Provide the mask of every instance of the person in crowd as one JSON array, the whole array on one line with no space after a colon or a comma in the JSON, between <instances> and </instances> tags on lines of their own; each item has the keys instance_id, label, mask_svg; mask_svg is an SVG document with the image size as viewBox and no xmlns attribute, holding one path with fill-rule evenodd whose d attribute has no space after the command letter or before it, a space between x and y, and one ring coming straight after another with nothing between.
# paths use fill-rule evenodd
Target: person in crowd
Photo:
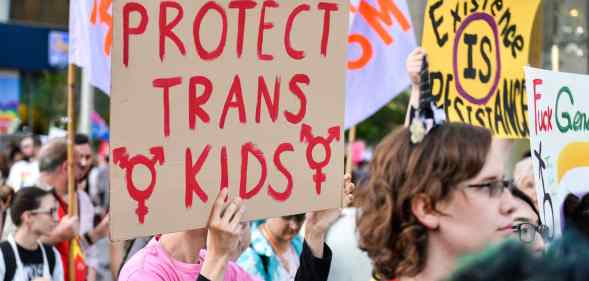
<instances>
[{"instance_id":1,"label":"person in crowd","mask_svg":"<svg viewBox=\"0 0 589 281\"><path fill-rule=\"evenodd\" d=\"M15 235L0 243L0 279L13 281L47 280L56 281L64 281L64 276L62 262L57 251L53 246L40 243L40 238L51 233L56 225L57 217L57 204L50 192L37 187L30 187L19 190L16 194L10 210L12 220L18 228Z\"/></svg>"},{"instance_id":2,"label":"person in crowd","mask_svg":"<svg viewBox=\"0 0 589 281\"><path fill-rule=\"evenodd\" d=\"M240 218L245 211L240 200L229 198L227 189L223 189L215 199L206 228L197 229L188 231L157 236L144 248L135 254L128 262L124 264L118 280L123 281L175 280L255 280L230 260L231 253L237 248L239 234L241 230Z\"/></svg>"},{"instance_id":3,"label":"person in crowd","mask_svg":"<svg viewBox=\"0 0 589 281\"><path fill-rule=\"evenodd\" d=\"M589 192L580 196L573 194L568 194L565 199L563 206L564 216L564 232L572 232L576 231L581 233L583 237L589 241Z\"/></svg>"},{"instance_id":4,"label":"person in crowd","mask_svg":"<svg viewBox=\"0 0 589 281\"><path fill-rule=\"evenodd\" d=\"M487 246L503 240L513 235L513 220L512 215L516 208L514 199L508 189L510 185L504 178L504 168L501 147L498 142L493 141L491 133L488 129L465 124L443 122L438 109L433 107L428 97L422 97L419 90L421 65L426 52L419 48L409 56L407 65L413 82L411 101L406 126L396 130L383 139L376 149L371 165L368 182L357 193L359 245L373 261L374 275L377 279L408 281L412 280L435 281L444 280L455 268L459 257L482 250Z\"/></svg>"},{"instance_id":5,"label":"person in crowd","mask_svg":"<svg viewBox=\"0 0 589 281\"><path fill-rule=\"evenodd\" d=\"M251 246L247 248L238 261L239 265L252 275L266 281L293 280L299 265L299 257L302 251L303 240L299 233L304 222L305 218L305 213L268 219L259 223L255 223L251 234L252 238Z\"/></svg>"},{"instance_id":6,"label":"person in crowd","mask_svg":"<svg viewBox=\"0 0 589 281\"><path fill-rule=\"evenodd\" d=\"M108 209L109 181L109 161L108 152L98 154L97 161L95 168L91 169L88 177L89 189L89 194L94 204L97 209L97 213L101 214L105 214Z\"/></svg>"},{"instance_id":7,"label":"person in crowd","mask_svg":"<svg viewBox=\"0 0 589 281\"><path fill-rule=\"evenodd\" d=\"M251 244L239 258L238 264L252 275L267 281L294 280L299 265L299 261L303 245L303 240L299 233L305 220L305 214L297 214L275 218L270 218L263 221L253 223L252 239ZM344 185L349 187L353 186L350 175L344 175Z\"/></svg>"},{"instance_id":8,"label":"person in crowd","mask_svg":"<svg viewBox=\"0 0 589 281\"><path fill-rule=\"evenodd\" d=\"M94 152L91 146L89 137L84 134L76 134L74 140L74 148L78 157L78 166L80 170L76 178L80 200L84 202L84 207L88 210L85 212L81 212L80 216L80 231L85 232L89 231L103 219L106 214L102 213L95 206L96 199L90 196L89 192L97 188L90 186L89 176L94 167ZM102 239L98 241L93 241L94 244L88 247L85 252L86 262L88 266L88 281L94 281L103 277L108 271L107 265L109 260L104 260L109 256L106 254L108 243Z\"/></svg>"},{"instance_id":9,"label":"person in crowd","mask_svg":"<svg viewBox=\"0 0 589 281\"><path fill-rule=\"evenodd\" d=\"M6 183L17 191L23 187L31 186L36 184L39 177L39 170L37 158L38 149L41 147L41 140L33 135L26 135L20 142L20 150L23 156L23 159L14 163L10 170L9 177Z\"/></svg>"},{"instance_id":10,"label":"person in crowd","mask_svg":"<svg viewBox=\"0 0 589 281\"><path fill-rule=\"evenodd\" d=\"M151 240L149 244L134 255L128 262L124 264L118 279L120 281L139 281L196 280L200 281L211 280L217 281L226 280L261 280L251 275L231 260L239 249L240 234L243 230L239 221L245 210L239 198L232 199L228 197L228 189L222 189L216 199L210 212L207 228L202 228L158 236ZM303 243L298 269L293 280L302 281L327 281L331 259L331 250L325 243L325 235L330 225L340 216L341 210L337 209L331 209L308 213L306 217L305 239ZM344 188L344 199L353 200L353 185L347 183Z\"/></svg>"},{"instance_id":11,"label":"person in crowd","mask_svg":"<svg viewBox=\"0 0 589 281\"><path fill-rule=\"evenodd\" d=\"M15 163L24 159L23 153L22 153L18 144L13 143L9 143L8 148L8 153L10 162L10 166L11 166Z\"/></svg>"},{"instance_id":12,"label":"person in crowd","mask_svg":"<svg viewBox=\"0 0 589 281\"><path fill-rule=\"evenodd\" d=\"M333 253L332 261L328 281L343 281L370 280L372 273L372 262L365 252L358 248L358 239L356 226L357 208L346 208L342 210L342 216L331 226L326 239L326 243L331 246Z\"/></svg>"},{"instance_id":13,"label":"person in crowd","mask_svg":"<svg viewBox=\"0 0 589 281\"><path fill-rule=\"evenodd\" d=\"M535 207L538 208L538 201L535 183L535 179L533 171L533 163L531 157L528 156L519 161L515 166L514 170L513 175L515 186L527 195L532 201Z\"/></svg>"},{"instance_id":14,"label":"person in crowd","mask_svg":"<svg viewBox=\"0 0 589 281\"><path fill-rule=\"evenodd\" d=\"M326 238L326 242L332 249L332 261L328 281L344 281L369 280L372 275L372 262L364 252L358 248L358 242L356 225L357 209L352 204L342 210L342 214L334 224L330 228ZM362 179L352 176L352 180L356 182L356 186L362 188L361 183ZM348 181L347 177L345 180Z\"/></svg>"},{"instance_id":15,"label":"person in crowd","mask_svg":"<svg viewBox=\"0 0 589 281\"><path fill-rule=\"evenodd\" d=\"M9 157L5 151L0 151L0 185L5 185L9 176L11 165Z\"/></svg>"},{"instance_id":16,"label":"person in crowd","mask_svg":"<svg viewBox=\"0 0 589 281\"><path fill-rule=\"evenodd\" d=\"M541 254L545 248L544 238L548 230L541 222L540 215L531 198L518 188L515 187L511 189L512 194L516 199L516 209L513 213L513 228L515 237L522 242L530 246L535 253Z\"/></svg>"},{"instance_id":17,"label":"person in crowd","mask_svg":"<svg viewBox=\"0 0 589 281\"><path fill-rule=\"evenodd\" d=\"M545 255L533 255L525 245L511 241L506 242L491 248L476 256L465 259L459 269L447 280L452 281L568 281L585 281L589 275L589 269L586 265L589 258L589 246L586 241L573 235L566 235L563 239L555 241Z\"/></svg>"},{"instance_id":18,"label":"person in crowd","mask_svg":"<svg viewBox=\"0 0 589 281\"><path fill-rule=\"evenodd\" d=\"M0 238L2 235L2 231L3 231L7 216L9 213L11 203L14 196L14 190L10 187L9 186L0 184Z\"/></svg>"},{"instance_id":19,"label":"person in crowd","mask_svg":"<svg viewBox=\"0 0 589 281\"><path fill-rule=\"evenodd\" d=\"M55 245L61 254L64 264L67 259L70 247L78 247L82 252L82 247L87 248L107 235L108 231L109 223L108 217L104 219L93 229L93 216L94 212L92 204L87 194L81 192L77 192L78 205L78 213L80 216L80 220L76 217L71 217L67 215L68 208L67 199L68 185L67 142L62 137L51 141L42 148L39 154L40 184L47 190L53 190L53 194L58 204L58 214L60 223L52 234L44 238L46 242ZM76 260L76 281L82 280L86 280L87 274L87 265L82 254ZM80 169L75 148L74 153L76 175ZM72 238L77 237L79 233L80 239L75 239L71 242ZM66 281L69 275L66 267Z\"/></svg>"},{"instance_id":20,"label":"person in crowd","mask_svg":"<svg viewBox=\"0 0 589 281\"><path fill-rule=\"evenodd\" d=\"M89 186L88 177L92 168L94 167L94 153L90 144L90 140L88 136L84 134L76 134L74 140L74 148L76 151L78 158L80 170L77 174L76 179L78 183L78 188L83 190L84 192L88 193L90 189Z\"/></svg>"}]
</instances>

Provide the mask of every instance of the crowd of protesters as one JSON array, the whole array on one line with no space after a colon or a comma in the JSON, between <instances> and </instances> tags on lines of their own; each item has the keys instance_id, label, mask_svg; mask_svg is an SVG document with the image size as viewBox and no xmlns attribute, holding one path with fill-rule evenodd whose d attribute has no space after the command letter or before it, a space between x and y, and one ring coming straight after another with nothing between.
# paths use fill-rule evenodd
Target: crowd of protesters
<instances>
[{"instance_id":1,"label":"crowd of protesters","mask_svg":"<svg viewBox=\"0 0 589 281\"><path fill-rule=\"evenodd\" d=\"M531 158L527 155L515 166L513 182L505 179L505 146L486 129L465 124L450 123L435 118L435 108L426 108L420 88L425 51L419 48L408 57L407 65L413 84L406 125L392 132L379 143L369 164L356 173L354 181L350 175L341 176L345 209L332 209L243 223L240 218L247 211L241 200L224 189L219 192L208 217L207 227L129 241L121 244L108 241L109 223L108 151L96 153L92 141L85 135L76 135L74 146L74 170L77 190L76 216L68 214L68 185L67 142L62 137L43 141L33 135L27 135L0 151L0 279L20 281L88 281L265 280L271 281L290 280L398 280L402 281L481 280L584 280L589 233L589 198L584 194L572 194L565 200L563 211L567 227L562 241L548 241L550 230L543 222L539 213ZM432 110L430 123L417 130L425 122L420 113ZM74 272L69 272L68 258L74 256Z\"/></svg>"}]
</instances>

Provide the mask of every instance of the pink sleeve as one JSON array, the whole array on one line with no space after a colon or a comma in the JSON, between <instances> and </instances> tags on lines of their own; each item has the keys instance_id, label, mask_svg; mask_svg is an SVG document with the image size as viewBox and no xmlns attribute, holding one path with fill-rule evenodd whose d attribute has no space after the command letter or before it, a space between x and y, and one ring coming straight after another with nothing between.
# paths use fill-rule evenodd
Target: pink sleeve
<instances>
[{"instance_id":1,"label":"pink sleeve","mask_svg":"<svg viewBox=\"0 0 589 281\"><path fill-rule=\"evenodd\" d=\"M225 276L225 281L264 281L256 277L251 275L240 267L240 266L235 263L231 262L229 265L227 273L228 275Z\"/></svg>"}]
</instances>

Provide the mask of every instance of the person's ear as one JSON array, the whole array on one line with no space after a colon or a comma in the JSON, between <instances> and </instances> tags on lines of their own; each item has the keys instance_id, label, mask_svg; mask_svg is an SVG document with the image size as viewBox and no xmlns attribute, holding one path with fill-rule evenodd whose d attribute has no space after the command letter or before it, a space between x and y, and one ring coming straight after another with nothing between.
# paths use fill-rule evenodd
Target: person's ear
<instances>
[{"instance_id":1,"label":"person's ear","mask_svg":"<svg viewBox=\"0 0 589 281\"><path fill-rule=\"evenodd\" d=\"M430 197L424 194L419 194L411 200L411 209L413 214L418 220L422 224L429 229L434 230L439 228L440 220L440 213L436 212L434 206Z\"/></svg>"},{"instance_id":2,"label":"person's ear","mask_svg":"<svg viewBox=\"0 0 589 281\"><path fill-rule=\"evenodd\" d=\"M33 216L31 212L30 211L26 211L22 213L21 218L22 225L26 225L30 223L32 220L32 216Z\"/></svg>"},{"instance_id":3,"label":"person's ear","mask_svg":"<svg viewBox=\"0 0 589 281\"><path fill-rule=\"evenodd\" d=\"M62 173L67 175L68 167L68 162L67 160L65 161L61 164L59 170L60 168L60 173Z\"/></svg>"}]
</instances>

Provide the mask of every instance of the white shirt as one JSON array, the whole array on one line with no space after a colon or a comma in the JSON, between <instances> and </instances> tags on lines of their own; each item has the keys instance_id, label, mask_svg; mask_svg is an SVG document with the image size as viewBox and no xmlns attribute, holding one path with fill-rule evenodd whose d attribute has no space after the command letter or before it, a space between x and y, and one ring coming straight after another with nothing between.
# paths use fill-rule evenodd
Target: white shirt
<instances>
[{"instance_id":1,"label":"white shirt","mask_svg":"<svg viewBox=\"0 0 589 281\"><path fill-rule=\"evenodd\" d=\"M16 191L23 187L33 186L38 182L40 175L39 170L38 161L35 160L30 162L22 160L13 164L13 166L11 167L8 179L6 183L10 186Z\"/></svg>"},{"instance_id":2,"label":"white shirt","mask_svg":"<svg viewBox=\"0 0 589 281\"><path fill-rule=\"evenodd\" d=\"M354 208L343 209L342 216L331 226L326 238L326 242L332 250L332 259L328 281L345 281L368 280L372 280L372 262L365 252L361 251L358 247L356 231L356 214L357 210Z\"/></svg>"}]
</instances>

